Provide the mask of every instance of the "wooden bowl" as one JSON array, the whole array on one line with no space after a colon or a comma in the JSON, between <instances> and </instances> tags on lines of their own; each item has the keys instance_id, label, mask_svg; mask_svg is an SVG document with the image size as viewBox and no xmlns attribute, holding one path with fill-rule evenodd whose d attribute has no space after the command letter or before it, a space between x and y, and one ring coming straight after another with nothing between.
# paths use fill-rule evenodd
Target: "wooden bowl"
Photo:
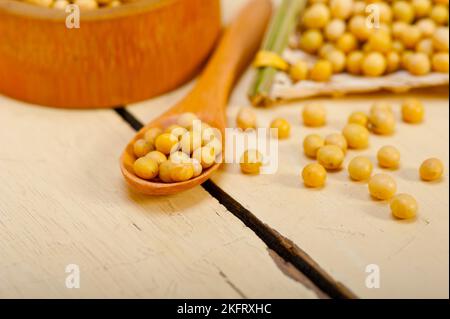
<instances>
[{"instance_id":1,"label":"wooden bowl","mask_svg":"<svg viewBox=\"0 0 450 319\"><path fill-rule=\"evenodd\" d=\"M57 107L74 108L89 108L112 107L144 100L172 89L191 79L210 53L219 35L221 27L219 0L142 0L116 8L87 11L81 11L80 28L66 28L66 17L69 15L62 10L43 8L12 0L1 0L0 5L0 93L31 103Z\"/></svg>"}]
</instances>

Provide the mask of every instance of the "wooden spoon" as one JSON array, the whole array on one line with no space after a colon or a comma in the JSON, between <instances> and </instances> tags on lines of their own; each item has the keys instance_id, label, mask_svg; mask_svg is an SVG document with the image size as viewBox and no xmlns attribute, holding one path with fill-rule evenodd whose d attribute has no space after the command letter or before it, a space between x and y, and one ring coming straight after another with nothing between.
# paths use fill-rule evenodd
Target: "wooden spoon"
<instances>
[{"instance_id":1,"label":"wooden spoon","mask_svg":"<svg viewBox=\"0 0 450 319\"><path fill-rule=\"evenodd\" d=\"M173 183L165 183L145 180L134 175L133 164L136 159L133 150L133 144L138 139L143 138L146 130L151 127L165 127L174 123L179 115L185 112L195 113L201 120L220 130L224 138L225 134L226 120L225 110L230 92L238 76L249 63L258 49L260 43L271 14L271 0L251 0L241 11L235 20L225 32L216 50L192 91L181 101L159 117L153 120L140 130L124 151L121 158L121 171L127 183L138 192L150 195L166 195L180 192L189 189L206 181L214 171L219 168L220 163L215 164L197 177L183 182Z\"/></svg>"}]
</instances>

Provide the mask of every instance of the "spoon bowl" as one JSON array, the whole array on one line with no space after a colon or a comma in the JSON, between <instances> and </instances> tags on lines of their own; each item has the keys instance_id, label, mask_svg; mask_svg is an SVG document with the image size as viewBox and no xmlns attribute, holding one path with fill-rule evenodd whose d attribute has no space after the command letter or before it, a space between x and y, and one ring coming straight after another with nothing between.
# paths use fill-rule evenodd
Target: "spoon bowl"
<instances>
[{"instance_id":1,"label":"spoon bowl","mask_svg":"<svg viewBox=\"0 0 450 319\"><path fill-rule=\"evenodd\" d=\"M137 158L134 153L133 146L135 141L144 137L146 131L152 127L159 127L163 128L176 123L177 117L176 113L171 115L164 115L154 120L139 130L132 141L128 144L121 157L121 170L125 179L132 189L144 194L151 195L168 195L176 193L180 191L194 187L208 180L212 173L220 167L221 163L216 163L207 169L202 171L202 174L186 181L174 183L165 183L157 181L144 180L135 175L133 169L133 164ZM224 127L220 128L216 126L221 132L222 136L224 136ZM199 114L195 114L203 121L206 122Z\"/></svg>"},{"instance_id":2,"label":"spoon bowl","mask_svg":"<svg viewBox=\"0 0 450 319\"><path fill-rule=\"evenodd\" d=\"M157 118L152 120L139 131L126 147L121 157L121 171L126 181L133 190L149 195L167 195L177 193L189 189L202 183L209 179L212 173L220 167L221 163L217 163L205 170L198 176L183 182L169 183L158 182L157 180L150 181L137 177L132 169L136 157L133 150L133 145L136 140L143 138L146 131L152 127L159 127L163 128L175 123L179 115L186 112L191 112L197 115L199 119L220 131L222 135L222 145L224 145L224 134L226 126L226 117L225 110L230 92L239 75L255 54L261 41L271 13L271 0L251 0L241 11L237 18L225 32L213 56L191 92L181 101Z\"/></svg>"}]
</instances>

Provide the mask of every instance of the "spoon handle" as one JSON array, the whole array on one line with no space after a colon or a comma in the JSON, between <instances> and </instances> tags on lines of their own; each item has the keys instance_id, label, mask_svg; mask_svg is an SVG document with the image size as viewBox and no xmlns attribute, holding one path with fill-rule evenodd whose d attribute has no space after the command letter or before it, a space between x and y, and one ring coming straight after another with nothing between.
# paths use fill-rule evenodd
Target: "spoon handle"
<instances>
[{"instance_id":1,"label":"spoon handle","mask_svg":"<svg viewBox=\"0 0 450 319\"><path fill-rule=\"evenodd\" d=\"M214 118L214 113L221 112L220 114L224 114L225 107L232 88L237 78L254 56L258 49L270 17L272 6L270 0L250 0L248 4L242 9L237 17L225 31L216 50L202 74L195 87L188 98L193 99L197 105L197 112L208 118L208 114L211 118Z\"/></svg>"}]
</instances>

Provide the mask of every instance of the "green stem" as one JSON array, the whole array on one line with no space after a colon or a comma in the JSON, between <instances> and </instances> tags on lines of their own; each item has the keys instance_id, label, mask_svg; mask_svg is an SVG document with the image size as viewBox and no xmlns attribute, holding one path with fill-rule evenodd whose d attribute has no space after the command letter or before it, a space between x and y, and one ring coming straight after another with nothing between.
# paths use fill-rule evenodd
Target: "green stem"
<instances>
[{"instance_id":1,"label":"green stem","mask_svg":"<svg viewBox=\"0 0 450 319\"><path fill-rule=\"evenodd\" d=\"M306 4L306 0L283 0L276 13L272 19L267 33L262 45L261 50L271 51L281 55L286 47L290 36L295 29L300 14ZM270 98L270 92L277 70L271 67L264 67L258 69L254 80L249 91L249 98L253 105L260 106L264 106L273 102Z\"/></svg>"}]
</instances>

